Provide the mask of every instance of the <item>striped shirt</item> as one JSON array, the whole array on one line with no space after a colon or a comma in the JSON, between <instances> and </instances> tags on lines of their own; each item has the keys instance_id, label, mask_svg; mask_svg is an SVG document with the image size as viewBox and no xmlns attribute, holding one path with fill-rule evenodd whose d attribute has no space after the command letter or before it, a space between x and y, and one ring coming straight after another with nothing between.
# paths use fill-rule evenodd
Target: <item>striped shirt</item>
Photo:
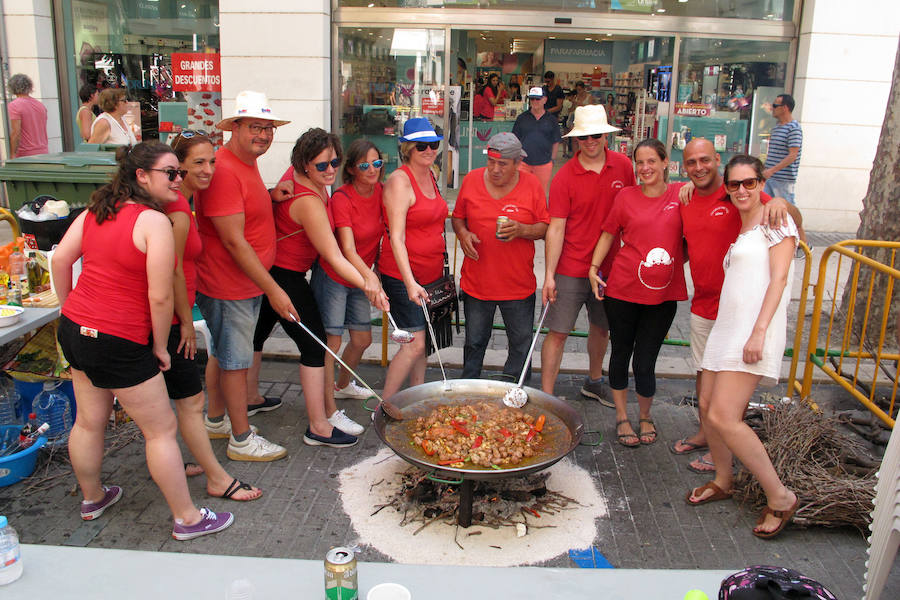
<instances>
[{"instance_id":1,"label":"striped shirt","mask_svg":"<svg viewBox=\"0 0 900 600\"><path fill-rule=\"evenodd\" d=\"M772 129L769 141L768 152L765 163L765 168L773 167L788 156L789 148L798 147L798 153L795 161L772 175L771 179L792 182L796 181L802 147L802 131L800 125L795 119L785 124L778 124Z\"/></svg>"}]
</instances>

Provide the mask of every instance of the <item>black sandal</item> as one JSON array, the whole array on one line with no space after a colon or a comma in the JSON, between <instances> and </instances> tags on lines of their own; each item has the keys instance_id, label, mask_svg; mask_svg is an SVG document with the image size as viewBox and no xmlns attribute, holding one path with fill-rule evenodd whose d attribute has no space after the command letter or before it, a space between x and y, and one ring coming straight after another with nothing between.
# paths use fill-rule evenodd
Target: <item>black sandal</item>
<instances>
[{"instance_id":1,"label":"black sandal","mask_svg":"<svg viewBox=\"0 0 900 600\"><path fill-rule=\"evenodd\" d=\"M236 499L232 497L240 490L252 491L254 487L249 484L240 481L235 477L232 482L226 490L220 497L224 499L231 499L237 501L251 501L260 497L245 499Z\"/></svg>"},{"instance_id":2,"label":"black sandal","mask_svg":"<svg viewBox=\"0 0 900 600\"><path fill-rule=\"evenodd\" d=\"M648 418L641 418L638 423L647 423L653 427L653 431L643 432L638 434L637 436L640 440L640 444L646 445L650 445L656 442L658 437L658 432L656 431L655 424L652 419ZM645 442L644 439L645 437L650 439L650 441Z\"/></svg>"},{"instance_id":3,"label":"black sandal","mask_svg":"<svg viewBox=\"0 0 900 600\"><path fill-rule=\"evenodd\" d=\"M635 448L641 445L640 438L635 432L622 434L618 433L618 427L623 424L629 423L629 420L627 418L616 422L616 436L619 443L624 446L631 448ZM633 437L636 441L633 443L628 443L623 440Z\"/></svg>"}]
</instances>

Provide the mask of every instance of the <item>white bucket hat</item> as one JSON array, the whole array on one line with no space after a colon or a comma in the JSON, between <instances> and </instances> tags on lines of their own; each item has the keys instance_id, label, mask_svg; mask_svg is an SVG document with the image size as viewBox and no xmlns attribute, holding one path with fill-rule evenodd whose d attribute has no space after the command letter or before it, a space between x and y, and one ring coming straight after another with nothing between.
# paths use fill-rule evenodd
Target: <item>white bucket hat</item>
<instances>
[{"instance_id":1,"label":"white bucket hat","mask_svg":"<svg viewBox=\"0 0 900 600\"><path fill-rule=\"evenodd\" d=\"M226 131L231 131L234 121L241 118L262 119L272 121L275 127L279 127L290 123L290 121L278 119L272 112L266 95L263 93L246 90L240 92L237 96L235 102L235 111L233 116L224 119L215 124L216 128Z\"/></svg>"},{"instance_id":2,"label":"white bucket hat","mask_svg":"<svg viewBox=\"0 0 900 600\"><path fill-rule=\"evenodd\" d=\"M575 112L573 129L563 137L575 137L589 135L596 135L618 131L621 129L609 125L606 112L604 106L597 104L577 107Z\"/></svg>"}]
</instances>

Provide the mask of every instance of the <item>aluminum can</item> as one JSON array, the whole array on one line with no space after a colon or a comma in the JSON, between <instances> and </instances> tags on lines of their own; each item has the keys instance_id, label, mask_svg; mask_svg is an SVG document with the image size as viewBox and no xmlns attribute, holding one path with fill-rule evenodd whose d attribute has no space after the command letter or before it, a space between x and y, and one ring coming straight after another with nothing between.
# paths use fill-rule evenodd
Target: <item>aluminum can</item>
<instances>
[{"instance_id":1,"label":"aluminum can","mask_svg":"<svg viewBox=\"0 0 900 600\"><path fill-rule=\"evenodd\" d=\"M327 600L358 600L357 562L354 553L351 549L344 547L335 547L328 551L324 560L325 572L325 592Z\"/></svg>"},{"instance_id":2,"label":"aluminum can","mask_svg":"<svg viewBox=\"0 0 900 600\"><path fill-rule=\"evenodd\" d=\"M508 223L511 220L506 216L502 215L497 217L497 222L496 220L497 225L495 233L496 238L502 241L507 241L506 238L502 237L499 232L500 227L504 224Z\"/></svg>"}]
</instances>

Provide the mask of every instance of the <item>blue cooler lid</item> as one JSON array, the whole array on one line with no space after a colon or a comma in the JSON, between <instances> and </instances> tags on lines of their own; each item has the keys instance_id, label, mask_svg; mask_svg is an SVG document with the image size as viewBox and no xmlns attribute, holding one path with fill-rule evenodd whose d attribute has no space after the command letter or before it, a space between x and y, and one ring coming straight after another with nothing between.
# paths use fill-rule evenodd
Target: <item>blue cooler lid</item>
<instances>
[{"instance_id":1,"label":"blue cooler lid","mask_svg":"<svg viewBox=\"0 0 900 600\"><path fill-rule=\"evenodd\" d=\"M7 518L6 516L0 516L0 529L7 527L8 523Z\"/></svg>"}]
</instances>

